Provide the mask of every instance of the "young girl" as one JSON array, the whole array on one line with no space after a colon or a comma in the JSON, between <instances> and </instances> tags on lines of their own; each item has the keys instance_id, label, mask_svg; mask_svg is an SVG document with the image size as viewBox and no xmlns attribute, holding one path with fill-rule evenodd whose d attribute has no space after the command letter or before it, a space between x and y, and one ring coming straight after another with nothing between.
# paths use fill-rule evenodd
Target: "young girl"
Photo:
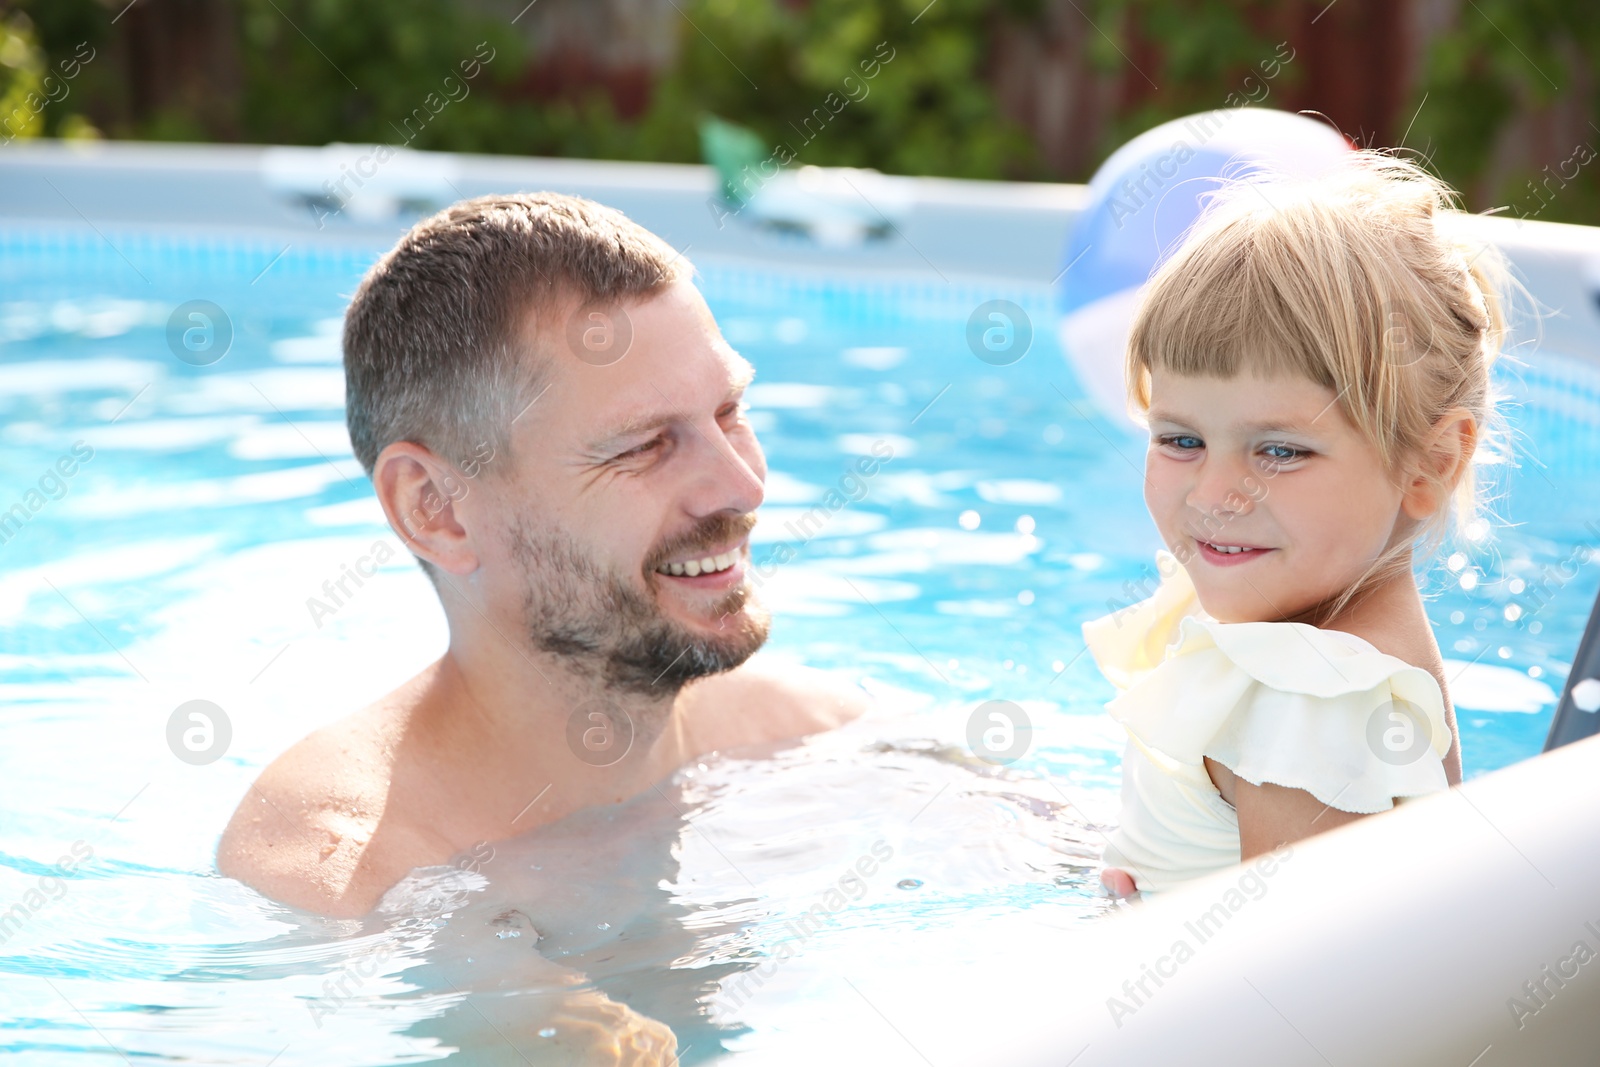
<instances>
[{"instance_id":1,"label":"young girl","mask_svg":"<svg viewBox=\"0 0 1600 1067\"><path fill-rule=\"evenodd\" d=\"M1223 189L1183 247L1154 275L1132 329L1127 354L1129 402L1149 423L1144 498L1167 549L1156 554L1160 585L1149 599L1083 625L1084 640L1118 693L1107 709L1127 729L1122 818L1106 849L1103 883L1116 896L1158 891L1461 781L1459 745L1443 667L1412 569L1436 553L1450 524L1470 520L1475 504L1472 464L1484 429L1496 423L1488 371L1503 338L1495 253L1454 236L1453 193L1414 164L1376 152L1357 152L1332 176L1303 182L1245 181Z\"/></svg>"}]
</instances>

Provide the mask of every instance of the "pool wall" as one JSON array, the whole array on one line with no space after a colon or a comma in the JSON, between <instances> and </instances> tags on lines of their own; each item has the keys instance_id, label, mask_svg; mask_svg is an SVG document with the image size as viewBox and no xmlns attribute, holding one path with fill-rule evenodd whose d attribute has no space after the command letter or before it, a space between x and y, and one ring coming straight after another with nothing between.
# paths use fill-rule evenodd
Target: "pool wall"
<instances>
[{"instance_id":1,"label":"pool wall","mask_svg":"<svg viewBox=\"0 0 1600 1067\"><path fill-rule=\"evenodd\" d=\"M0 216L9 227L31 224L91 228L109 240L113 228L161 228L165 231L254 230L290 241L386 248L416 218L461 198L493 192L552 190L585 196L620 209L694 260L749 261L836 274L891 272L948 281L996 279L1048 287L1060 275L1068 233L1087 199L1086 185L990 182L929 178L892 179L902 211L878 196L887 215L862 198L887 235L852 247L823 247L806 237L758 229L719 205L714 172L706 166L463 155L390 150L382 146L340 145L321 149L140 143L33 141L0 150ZM1471 233L1500 247L1541 305L1540 347L1600 361L1600 230L1589 227L1475 215Z\"/></svg>"},{"instance_id":2,"label":"pool wall","mask_svg":"<svg viewBox=\"0 0 1600 1067\"><path fill-rule=\"evenodd\" d=\"M1593 803L1593 780L1600 763L1600 738L1592 738L1406 805L1392 814L1339 827L1146 901L1076 937L1071 958L1018 948L958 974L885 974L859 990L918 1049L938 1051L938 1063L1032 1067L1226 1062L1244 1067L1327 1067L1333 1063L1377 1067L1574 1067L1597 1062L1594 949L1600 937L1600 808ZM808 1051L821 1060L829 1048L848 1047L852 1035L832 1026Z\"/></svg>"}]
</instances>

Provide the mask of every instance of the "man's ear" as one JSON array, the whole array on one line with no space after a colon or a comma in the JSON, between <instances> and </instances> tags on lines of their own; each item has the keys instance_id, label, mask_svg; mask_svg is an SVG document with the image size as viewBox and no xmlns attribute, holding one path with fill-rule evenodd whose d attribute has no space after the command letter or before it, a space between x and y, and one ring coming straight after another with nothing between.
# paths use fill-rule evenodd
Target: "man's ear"
<instances>
[{"instance_id":1,"label":"man's ear","mask_svg":"<svg viewBox=\"0 0 1600 1067\"><path fill-rule=\"evenodd\" d=\"M1448 411L1434 423L1403 486L1402 510L1413 519L1425 519L1443 508L1450 494L1466 474L1477 444L1478 428L1475 418L1465 408L1455 408Z\"/></svg>"},{"instance_id":2,"label":"man's ear","mask_svg":"<svg viewBox=\"0 0 1600 1067\"><path fill-rule=\"evenodd\" d=\"M464 576L477 569L479 560L458 504L468 495L468 481L449 463L419 443L398 440L384 448L375 462L372 476L375 491L389 523L416 555L451 575Z\"/></svg>"}]
</instances>

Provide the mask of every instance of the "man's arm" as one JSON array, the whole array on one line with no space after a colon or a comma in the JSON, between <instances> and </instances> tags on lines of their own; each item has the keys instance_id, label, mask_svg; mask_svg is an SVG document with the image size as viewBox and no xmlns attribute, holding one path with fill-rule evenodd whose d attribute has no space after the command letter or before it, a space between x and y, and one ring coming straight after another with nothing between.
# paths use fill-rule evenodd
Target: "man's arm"
<instances>
[{"instance_id":1,"label":"man's arm","mask_svg":"<svg viewBox=\"0 0 1600 1067\"><path fill-rule=\"evenodd\" d=\"M306 737L268 766L242 799L218 843L217 862L219 873L246 883L268 897L300 909L335 918L357 918L368 914L386 891L414 867L449 860L450 846L384 817L388 791L381 782L368 781L361 775L381 773L382 767L369 757L352 758L354 739L346 736L343 722Z\"/></svg>"}]
</instances>

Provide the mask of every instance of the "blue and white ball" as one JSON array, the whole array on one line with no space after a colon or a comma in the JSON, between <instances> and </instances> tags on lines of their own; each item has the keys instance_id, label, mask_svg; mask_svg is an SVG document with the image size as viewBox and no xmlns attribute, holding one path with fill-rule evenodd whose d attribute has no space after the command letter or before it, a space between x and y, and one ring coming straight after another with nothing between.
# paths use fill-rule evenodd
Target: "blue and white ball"
<instances>
[{"instance_id":1,"label":"blue and white ball","mask_svg":"<svg viewBox=\"0 0 1600 1067\"><path fill-rule=\"evenodd\" d=\"M1069 238L1057 290L1062 345L1091 398L1114 422L1134 427L1126 409L1123 370L1128 333L1142 288L1161 262L1178 248L1204 206L1206 195L1224 182L1267 171L1289 177L1312 177L1334 169L1352 147L1343 135L1321 122L1291 113L1259 108L1225 108L1174 120L1143 133L1115 151L1090 180L1087 203Z\"/></svg>"}]
</instances>

